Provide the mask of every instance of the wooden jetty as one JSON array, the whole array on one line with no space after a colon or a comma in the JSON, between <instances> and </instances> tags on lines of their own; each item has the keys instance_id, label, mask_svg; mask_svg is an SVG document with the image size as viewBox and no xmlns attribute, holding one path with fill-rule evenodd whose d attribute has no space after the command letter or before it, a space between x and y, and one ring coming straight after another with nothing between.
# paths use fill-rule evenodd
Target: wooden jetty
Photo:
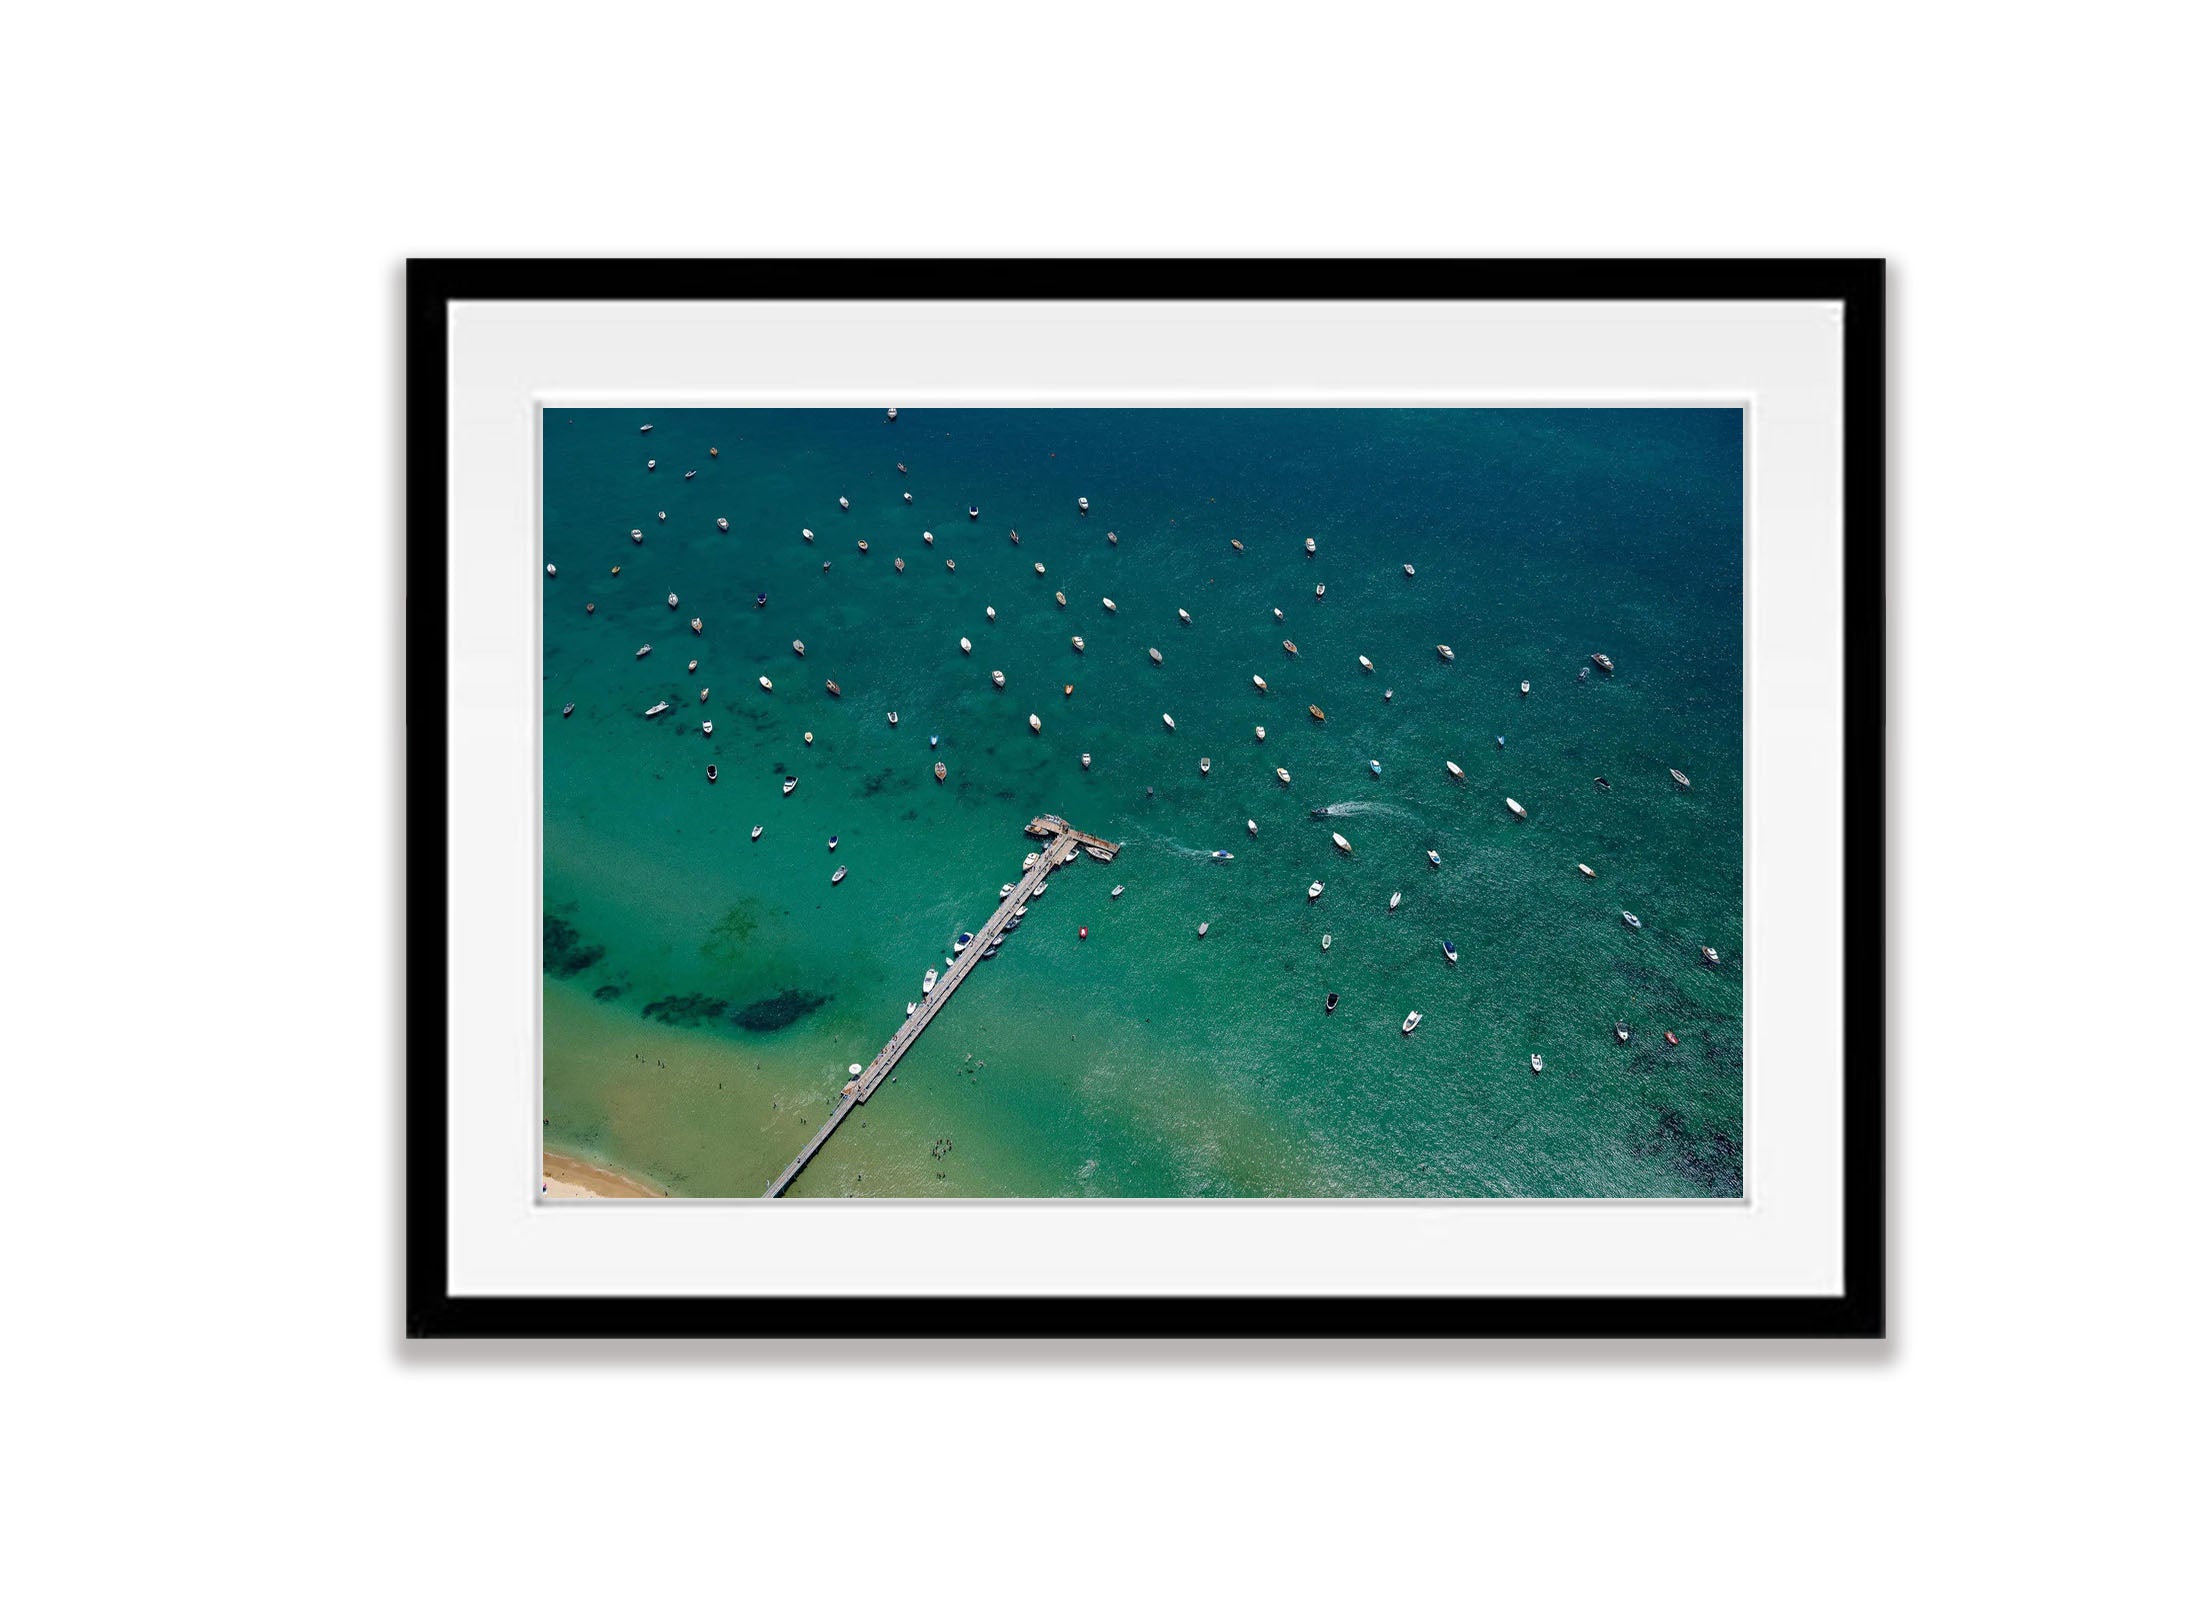
<instances>
[{"instance_id":1,"label":"wooden jetty","mask_svg":"<svg viewBox=\"0 0 2200 1600\"><path fill-rule=\"evenodd\" d=\"M1024 833L1047 841L1036 859L959 957L951 958L931 994L923 998L865 1070L843 1088L833 1112L765 1192L765 1198L780 1197L845 1118L874 1094L941 1008L981 960L994 939L1002 936L1015 916L1028 904L1038 885L1080 849L1097 861L1112 862L1121 846L1076 829L1060 816L1049 814L1032 819Z\"/></svg>"}]
</instances>

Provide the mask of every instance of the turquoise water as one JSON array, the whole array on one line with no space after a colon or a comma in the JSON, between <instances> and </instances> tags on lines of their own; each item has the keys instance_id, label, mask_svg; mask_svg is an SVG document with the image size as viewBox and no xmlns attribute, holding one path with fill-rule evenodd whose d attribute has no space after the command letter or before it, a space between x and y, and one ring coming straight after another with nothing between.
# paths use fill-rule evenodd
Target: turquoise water
<instances>
[{"instance_id":1,"label":"turquoise water","mask_svg":"<svg viewBox=\"0 0 2200 1600\"><path fill-rule=\"evenodd\" d=\"M959 930L977 928L1032 846L1022 825L1046 810L1126 846L1115 864L1073 863L794 1186L795 1195L1090 1196L1702 1196L1740 1193L1742 1136L1742 422L1738 410L1062 410L651 410L546 411L544 649L545 1141L692 1196L755 1196L830 1110L850 1063L872 1058ZM1592 650L1618 669L1578 680Z\"/></svg>"}]
</instances>

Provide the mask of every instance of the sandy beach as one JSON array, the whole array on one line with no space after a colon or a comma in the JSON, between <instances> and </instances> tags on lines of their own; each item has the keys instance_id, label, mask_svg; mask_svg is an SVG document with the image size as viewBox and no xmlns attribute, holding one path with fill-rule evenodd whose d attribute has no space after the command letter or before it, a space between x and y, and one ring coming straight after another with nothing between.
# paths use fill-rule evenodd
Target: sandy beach
<instances>
[{"instance_id":1,"label":"sandy beach","mask_svg":"<svg viewBox=\"0 0 2200 1600\"><path fill-rule=\"evenodd\" d=\"M617 1199L663 1197L663 1193L629 1177L568 1155L545 1150L542 1161L544 1193L547 1198L594 1198Z\"/></svg>"}]
</instances>

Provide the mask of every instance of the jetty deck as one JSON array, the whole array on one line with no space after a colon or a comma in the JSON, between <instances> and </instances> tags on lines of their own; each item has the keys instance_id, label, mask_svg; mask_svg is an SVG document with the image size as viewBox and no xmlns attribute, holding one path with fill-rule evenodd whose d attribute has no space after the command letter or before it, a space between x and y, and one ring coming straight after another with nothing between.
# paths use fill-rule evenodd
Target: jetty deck
<instances>
[{"instance_id":1,"label":"jetty deck","mask_svg":"<svg viewBox=\"0 0 2200 1600\"><path fill-rule=\"evenodd\" d=\"M961 956L950 959L930 995L923 998L864 1071L843 1088L833 1112L765 1192L764 1198L780 1197L846 1117L874 1094L950 997L980 963L993 940L1004 935L1010 922L1027 906L1039 885L1080 850L1102 863L1113 861L1121 846L1074 828L1061 817L1050 814L1033 819L1024 830L1027 835L1047 841L1037 858L978 931Z\"/></svg>"}]
</instances>

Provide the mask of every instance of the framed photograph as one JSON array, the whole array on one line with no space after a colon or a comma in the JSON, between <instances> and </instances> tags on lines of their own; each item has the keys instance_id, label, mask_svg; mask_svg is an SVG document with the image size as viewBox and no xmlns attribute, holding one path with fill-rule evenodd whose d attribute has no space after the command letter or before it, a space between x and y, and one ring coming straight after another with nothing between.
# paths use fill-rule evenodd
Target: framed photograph
<instances>
[{"instance_id":1,"label":"framed photograph","mask_svg":"<svg viewBox=\"0 0 2200 1600\"><path fill-rule=\"evenodd\" d=\"M412 1335L772 1336L1878 1336L1884 1332L1884 264L1878 261L433 261L408 267L409 818L408 1325Z\"/></svg>"}]
</instances>

